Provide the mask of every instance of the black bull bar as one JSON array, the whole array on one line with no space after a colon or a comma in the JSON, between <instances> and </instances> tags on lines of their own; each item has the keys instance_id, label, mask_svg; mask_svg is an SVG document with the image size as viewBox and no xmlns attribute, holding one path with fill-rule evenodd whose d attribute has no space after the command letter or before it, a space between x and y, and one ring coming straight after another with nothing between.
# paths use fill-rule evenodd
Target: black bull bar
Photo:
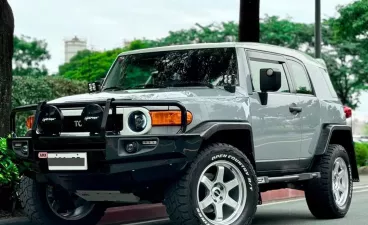
<instances>
[{"instance_id":1,"label":"black bull bar","mask_svg":"<svg viewBox=\"0 0 368 225\"><path fill-rule=\"evenodd\" d=\"M11 125L11 130L14 134L16 131L16 114L22 112L31 111L36 110L34 122L31 130L32 134L32 139L38 136L36 133L37 127L37 122L39 118L40 113L46 105L54 106L60 108L82 108L88 106L86 105L95 104L100 105L103 109L103 115L99 133L101 138L105 138L106 132L106 126L109 113L112 108L112 114L114 126L116 121L114 118L116 115L116 107L133 107L156 106L175 106L179 108L181 112L181 130L177 133L185 133L187 128L187 109L179 101L171 100L116 100L112 98L105 101L74 102L70 103L59 103L49 104L45 101L38 104L21 106L13 109L11 113L11 117L10 121Z\"/></svg>"}]
</instances>

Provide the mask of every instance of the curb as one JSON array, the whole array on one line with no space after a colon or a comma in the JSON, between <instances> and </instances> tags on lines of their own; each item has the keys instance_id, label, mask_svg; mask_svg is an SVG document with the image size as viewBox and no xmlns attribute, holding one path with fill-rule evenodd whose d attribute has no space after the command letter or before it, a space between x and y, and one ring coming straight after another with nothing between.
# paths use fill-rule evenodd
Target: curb
<instances>
[{"instance_id":1,"label":"curb","mask_svg":"<svg viewBox=\"0 0 368 225\"><path fill-rule=\"evenodd\" d=\"M161 204L146 204L142 205L127 206L110 208L105 212L105 216L100 220L99 225L117 224L134 222L138 222L150 220L162 219L168 217L165 206Z\"/></svg>"},{"instance_id":2,"label":"curb","mask_svg":"<svg viewBox=\"0 0 368 225\"><path fill-rule=\"evenodd\" d=\"M282 189L278 190L274 190L261 193L262 197L262 201L265 203L273 201L284 200L288 199L299 198L304 197L304 191L302 191L291 189Z\"/></svg>"}]
</instances>

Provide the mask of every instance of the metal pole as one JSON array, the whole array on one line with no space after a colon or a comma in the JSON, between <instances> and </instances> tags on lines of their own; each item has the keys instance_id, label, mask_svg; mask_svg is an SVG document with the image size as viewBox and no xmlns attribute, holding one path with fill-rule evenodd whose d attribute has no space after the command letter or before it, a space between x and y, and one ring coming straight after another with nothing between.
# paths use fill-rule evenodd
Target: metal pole
<instances>
[{"instance_id":1,"label":"metal pole","mask_svg":"<svg viewBox=\"0 0 368 225\"><path fill-rule=\"evenodd\" d=\"M321 29L321 0L315 0L315 57L317 58L321 58L321 38L322 34Z\"/></svg>"}]
</instances>

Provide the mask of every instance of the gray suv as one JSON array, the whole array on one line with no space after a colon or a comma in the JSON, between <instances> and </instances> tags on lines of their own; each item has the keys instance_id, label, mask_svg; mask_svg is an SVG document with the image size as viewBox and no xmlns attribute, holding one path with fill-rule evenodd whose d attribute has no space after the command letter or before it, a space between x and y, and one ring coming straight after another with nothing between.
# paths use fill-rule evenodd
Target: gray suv
<instances>
[{"instance_id":1,"label":"gray suv","mask_svg":"<svg viewBox=\"0 0 368 225\"><path fill-rule=\"evenodd\" d=\"M332 85L324 62L297 51L275 46L253 43L219 43L172 46L124 52L118 56L103 81L89 84L90 93L64 97L35 105L18 107L13 110L11 120L13 135L8 140L8 146L22 160L29 162L32 166L25 172L20 185L20 199L26 213L32 221L42 224L73 225L96 224L102 217L107 207L146 203L164 203L171 220L182 225L208 224L213 225L236 225L251 224L258 205L262 203L260 192L284 188L291 188L305 191L307 204L312 214L317 218L343 218L347 213L351 204L353 182L359 182L351 129L347 124L343 108ZM16 136L16 116L18 112L30 111L34 113L28 120L29 130L26 135Z\"/></svg>"}]
</instances>

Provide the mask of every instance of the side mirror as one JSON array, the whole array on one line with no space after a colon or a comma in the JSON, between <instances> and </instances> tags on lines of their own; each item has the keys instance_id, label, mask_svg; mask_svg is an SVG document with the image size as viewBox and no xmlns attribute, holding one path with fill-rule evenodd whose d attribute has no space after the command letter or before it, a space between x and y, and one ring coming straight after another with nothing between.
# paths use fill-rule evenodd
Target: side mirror
<instances>
[{"instance_id":1,"label":"side mirror","mask_svg":"<svg viewBox=\"0 0 368 225\"><path fill-rule=\"evenodd\" d=\"M281 87L281 72L277 69L269 68L265 68L267 69L261 69L260 72L260 88L261 92L273 92L278 91Z\"/></svg>"}]
</instances>

